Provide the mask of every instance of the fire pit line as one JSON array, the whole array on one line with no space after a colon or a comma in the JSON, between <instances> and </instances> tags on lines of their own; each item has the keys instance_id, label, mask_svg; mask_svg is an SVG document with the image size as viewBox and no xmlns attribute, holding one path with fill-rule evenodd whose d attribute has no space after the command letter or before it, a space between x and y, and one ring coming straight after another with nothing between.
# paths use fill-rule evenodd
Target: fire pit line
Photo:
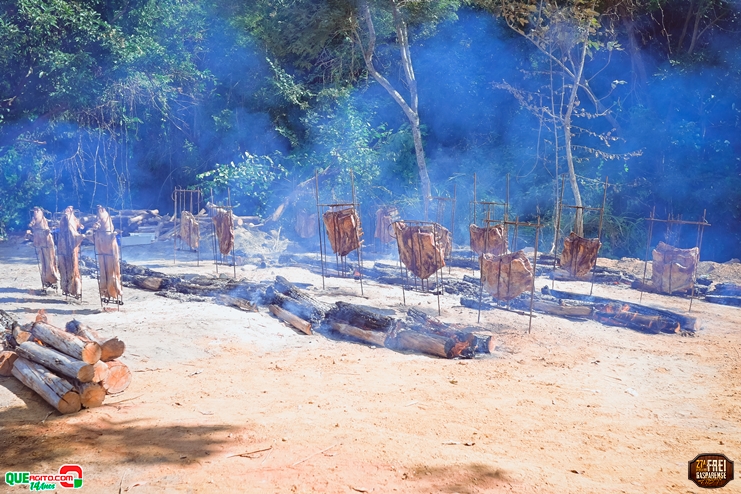
<instances>
[{"instance_id":1,"label":"fire pit line","mask_svg":"<svg viewBox=\"0 0 741 494\"><path fill-rule=\"evenodd\" d=\"M644 262L644 271L642 281L640 288L640 297L639 301L642 301L643 294L645 290L648 259L652 242L654 222L665 223L667 227L667 234L671 236L675 226L690 225L697 225L697 231L695 247L697 249L697 261L693 269L692 278L692 286L688 311L691 312L693 301L695 297L695 284L704 233L704 229L712 225L706 221L706 214L707 210L703 210L702 218L698 221L688 221L682 220L681 214L676 218L670 213L666 220L655 218L655 205L650 214L650 217L645 219L648 223L648 234L646 250L646 254ZM670 287L671 285L671 268L670 270Z\"/></svg>"},{"instance_id":2,"label":"fire pit line","mask_svg":"<svg viewBox=\"0 0 741 494\"><path fill-rule=\"evenodd\" d=\"M185 242L179 234L182 228L183 221L182 216L183 212L187 212L196 217L200 210L203 199L202 191L199 189L183 189L178 186L174 190L172 196L174 203L174 227L175 235L173 235L173 263L176 264L176 255L178 248L178 238L180 238L180 250L186 250L182 247L188 244L188 250L195 250L197 253L197 266L200 266L200 248L193 249L193 247ZM188 232L192 235L192 229L189 224ZM195 234L200 238L200 232L196 230Z\"/></svg>"},{"instance_id":3,"label":"fire pit line","mask_svg":"<svg viewBox=\"0 0 741 494\"><path fill-rule=\"evenodd\" d=\"M516 216L515 221L508 221L506 220L501 222L504 226L506 235L509 225L514 227L513 237L511 245L516 246L520 227L531 228L535 228L535 233L533 259L531 284L530 291L531 293L529 307L529 314L528 335L531 331L533 314L534 292L534 287L536 274L540 230L543 226L540 221L540 216L537 217L537 223L523 222L519 222L519 216ZM479 284L478 323L480 323L480 319L483 293L483 269L480 269ZM511 272L511 262L508 266L507 285L507 293L509 294L510 290ZM485 222L486 227L497 221L487 219ZM506 310L511 310L510 301L507 301L507 305ZM483 254L480 258L480 268L483 261Z\"/></svg>"},{"instance_id":4,"label":"fire pit line","mask_svg":"<svg viewBox=\"0 0 741 494\"><path fill-rule=\"evenodd\" d=\"M320 203L319 180L319 172L315 169L315 195L319 233L322 282L322 288L325 289L325 279L329 274L326 266L328 238L327 226L325 218L333 213L351 210L347 213L354 216L353 230L351 234L353 242L346 253L336 251L342 248L341 244L343 235L338 216L331 221L333 226L332 237L337 245L332 245L336 260L336 268L339 277L348 277L347 253L357 250L358 266L351 275L360 281L361 296L364 296L363 277L363 256L362 252L363 242L361 238L363 234L360 215L358 214L359 206L356 193L353 170L350 168L351 190L351 202L327 203Z\"/></svg>"},{"instance_id":5,"label":"fire pit line","mask_svg":"<svg viewBox=\"0 0 741 494\"><path fill-rule=\"evenodd\" d=\"M566 174L562 174L560 197L556 211L555 237L554 244L557 250L560 231L562 214L564 208L577 210L577 217L580 213L583 219L584 211L599 211L599 222L597 239L600 245L602 233L607 190L609 186L608 177L605 176L602 206L598 208L563 204L563 198L565 187ZM590 285L590 295L592 295L594 286L596 267L596 258L591 270ZM552 290L555 286L555 273L560 255L556 254L554 257L553 266L554 274L552 278ZM571 259L576 260L578 256L574 255Z\"/></svg>"}]
</instances>

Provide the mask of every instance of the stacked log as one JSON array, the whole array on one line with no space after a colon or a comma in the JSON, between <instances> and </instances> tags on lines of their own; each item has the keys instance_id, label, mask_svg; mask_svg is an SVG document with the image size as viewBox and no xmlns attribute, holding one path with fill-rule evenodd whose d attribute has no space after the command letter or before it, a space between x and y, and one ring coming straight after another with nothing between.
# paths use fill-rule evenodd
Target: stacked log
<instances>
[{"instance_id":1,"label":"stacked log","mask_svg":"<svg viewBox=\"0 0 741 494\"><path fill-rule=\"evenodd\" d=\"M18 343L16 336L10 340L15 344L11 350L0 352L0 376L13 376L35 392L62 414L74 413L83 408L91 408L103 405L106 394L120 393L126 389L131 381L131 373L127 366L116 359L124 353L125 345L116 338L102 338L96 331L77 321L70 321L67 325L68 332L40 319L31 326L28 340ZM13 321L5 327L10 330L20 327Z\"/></svg>"}]
</instances>

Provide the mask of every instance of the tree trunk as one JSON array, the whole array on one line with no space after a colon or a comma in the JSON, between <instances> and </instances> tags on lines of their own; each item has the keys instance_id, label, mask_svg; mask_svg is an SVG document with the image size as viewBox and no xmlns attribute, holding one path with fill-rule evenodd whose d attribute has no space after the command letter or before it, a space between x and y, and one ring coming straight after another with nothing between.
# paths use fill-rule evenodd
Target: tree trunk
<instances>
[{"instance_id":1,"label":"tree trunk","mask_svg":"<svg viewBox=\"0 0 741 494\"><path fill-rule=\"evenodd\" d=\"M582 41L583 46L580 58L577 72L574 77L574 82L572 86L563 122L566 158L569 174L569 182L574 196L575 206L577 207L574 225L574 232L578 235L584 237L583 220L583 205L576 177L573 159L572 140L572 125L571 120L575 106L578 89L581 83L586 57L588 44L586 39Z\"/></svg>"},{"instance_id":2,"label":"tree trunk","mask_svg":"<svg viewBox=\"0 0 741 494\"><path fill-rule=\"evenodd\" d=\"M75 335L45 323L38 322L33 325L32 333L35 338L41 341L45 344L65 354L89 364L93 364L100 360L101 354L101 348L98 343L91 341L84 341Z\"/></svg>"},{"instance_id":3,"label":"tree trunk","mask_svg":"<svg viewBox=\"0 0 741 494\"><path fill-rule=\"evenodd\" d=\"M75 359L53 349L30 342L26 342L19 345L16 350L17 355L26 359L31 360L63 375L77 380L81 382L91 382L95 374L93 365Z\"/></svg>"},{"instance_id":4,"label":"tree trunk","mask_svg":"<svg viewBox=\"0 0 741 494\"><path fill-rule=\"evenodd\" d=\"M69 382L64 379L57 376L41 365L23 358L16 359L16 361L12 370L12 374L22 383L33 390L38 394L46 401L63 414L75 413L81 409L81 403L80 396Z\"/></svg>"},{"instance_id":5,"label":"tree trunk","mask_svg":"<svg viewBox=\"0 0 741 494\"><path fill-rule=\"evenodd\" d=\"M126 365L117 360L114 360L106 363L109 369L108 375L105 378L101 383L105 389L107 394L114 394L122 392L130 385L132 378L132 373Z\"/></svg>"},{"instance_id":6,"label":"tree trunk","mask_svg":"<svg viewBox=\"0 0 741 494\"><path fill-rule=\"evenodd\" d=\"M410 95L409 104L404 98L390 83L385 77L376 70L373 64L373 58L376 40L376 35L368 1L363 1L360 8L361 14L365 21L369 38L367 46L363 48L364 59L368 72L384 88L403 110L410 124L415 147L415 151L421 184L425 216L427 220L431 195L431 186L427 170L419 119L417 85L412 64L407 29L396 4L392 2L394 24L401 55L401 61ZM363 46L360 36L356 33L359 44Z\"/></svg>"}]
</instances>

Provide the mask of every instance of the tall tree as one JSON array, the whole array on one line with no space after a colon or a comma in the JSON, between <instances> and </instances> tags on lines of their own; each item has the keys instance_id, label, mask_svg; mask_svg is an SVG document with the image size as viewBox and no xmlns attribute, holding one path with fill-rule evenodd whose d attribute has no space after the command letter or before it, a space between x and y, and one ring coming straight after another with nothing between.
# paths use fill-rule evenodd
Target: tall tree
<instances>
[{"instance_id":1,"label":"tall tree","mask_svg":"<svg viewBox=\"0 0 741 494\"><path fill-rule=\"evenodd\" d=\"M604 95L598 96L592 88L593 81L609 65L613 52L620 49L609 27L601 26L600 21L610 20L596 11L594 1L577 0L561 3L551 0L474 0L477 4L502 17L510 28L532 43L543 60L536 65L536 79L546 84L532 92L505 83L496 85L511 92L528 109L538 116L542 123L550 124L554 135L554 151L556 168L558 172L561 139L571 189L576 207L574 230L580 236L584 235L583 201L577 179L575 150L584 155L595 155L602 159L626 158L636 153L618 154L605 150L616 138L615 133L620 126L604 100L624 81L614 80L611 85L599 84L609 88ZM599 116L610 124L606 129L594 123ZM587 110L582 103L582 98L586 98L594 108ZM581 117L586 124L576 123ZM602 50L602 57L594 56ZM595 66L590 72L590 64Z\"/></svg>"},{"instance_id":2,"label":"tall tree","mask_svg":"<svg viewBox=\"0 0 741 494\"><path fill-rule=\"evenodd\" d=\"M453 17L460 4L459 0L302 0L277 8L272 2L262 0L246 6L242 12L242 23L267 46L268 52L281 63L302 74L310 87L314 83L325 87L328 83L346 84L359 82L365 75L356 59L361 59L366 72L385 89L402 110L410 125L424 204L427 211L431 195L431 186L425 157L419 106L419 98L411 51L414 33L423 36L429 35L440 22ZM387 68L396 64L403 75L398 81Z\"/></svg>"}]
</instances>

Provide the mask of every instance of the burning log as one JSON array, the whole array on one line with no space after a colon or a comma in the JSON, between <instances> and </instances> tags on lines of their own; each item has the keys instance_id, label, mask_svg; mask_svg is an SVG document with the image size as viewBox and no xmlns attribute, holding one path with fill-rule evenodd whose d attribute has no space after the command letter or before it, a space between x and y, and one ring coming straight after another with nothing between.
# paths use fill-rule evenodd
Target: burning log
<instances>
[{"instance_id":1,"label":"burning log","mask_svg":"<svg viewBox=\"0 0 741 494\"><path fill-rule=\"evenodd\" d=\"M387 333L395 326L396 320L392 317L379 314L373 311L361 306L340 301L338 301L333 308L329 310L326 316L329 319L340 323L344 323L368 331L373 331Z\"/></svg>"},{"instance_id":2,"label":"burning log","mask_svg":"<svg viewBox=\"0 0 741 494\"><path fill-rule=\"evenodd\" d=\"M33 235L33 244L36 249L39 259L41 271L42 288L56 287L60 277L57 265L54 241L47 221L41 208L35 207L33 210L33 217L29 226Z\"/></svg>"},{"instance_id":3,"label":"burning log","mask_svg":"<svg viewBox=\"0 0 741 494\"><path fill-rule=\"evenodd\" d=\"M376 212L376 225L374 234L374 238L377 238L383 244L387 244L393 241L394 238L391 234L392 228L392 224L398 217L398 209L395 207L381 207Z\"/></svg>"},{"instance_id":4,"label":"burning log","mask_svg":"<svg viewBox=\"0 0 741 494\"><path fill-rule=\"evenodd\" d=\"M58 253L59 267L61 278L61 288L63 294L76 298L80 298L82 294L82 282L79 267L79 255L80 245L86 237L78 232L84 227L74 214L74 207L68 206L64 211L60 220L59 229L59 240Z\"/></svg>"},{"instance_id":5,"label":"burning log","mask_svg":"<svg viewBox=\"0 0 741 494\"><path fill-rule=\"evenodd\" d=\"M239 309L250 312L257 312L257 308L255 304L247 300L223 294L220 294L215 297L216 301L221 304L238 308Z\"/></svg>"},{"instance_id":6,"label":"burning log","mask_svg":"<svg viewBox=\"0 0 741 494\"><path fill-rule=\"evenodd\" d=\"M297 210L296 216L295 231L302 239L314 237L317 233L318 223L318 217L316 213L311 214L304 209Z\"/></svg>"},{"instance_id":7,"label":"burning log","mask_svg":"<svg viewBox=\"0 0 741 494\"><path fill-rule=\"evenodd\" d=\"M289 324L303 333L307 335L313 334L311 326L311 323L306 321L276 305L272 304L269 307L269 311L279 319Z\"/></svg>"},{"instance_id":8,"label":"burning log","mask_svg":"<svg viewBox=\"0 0 741 494\"><path fill-rule=\"evenodd\" d=\"M595 306L595 312L604 312L603 307L610 306L619 305L624 312L631 313L640 314L648 316L660 316L666 319L675 321L679 325L680 329L691 332L695 332L696 319L691 317L669 311L627 302L613 300L601 297L578 294L556 290L552 290L548 286L544 286L542 290L542 294L550 295L559 299L576 300L591 304ZM656 322L653 327L658 327Z\"/></svg>"},{"instance_id":9,"label":"burning log","mask_svg":"<svg viewBox=\"0 0 741 494\"><path fill-rule=\"evenodd\" d=\"M639 331L653 334L664 333L680 333L680 323L675 319L666 317L659 315L647 315L631 311L630 305L617 303L611 304L597 305L594 314L594 319L604 324L625 327Z\"/></svg>"},{"instance_id":10,"label":"burning log","mask_svg":"<svg viewBox=\"0 0 741 494\"><path fill-rule=\"evenodd\" d=\"M445 258L450 254L452 247L449 231L437 223L418 225L408 225L401 220L393 223L400 258L404 265L418 277L424 281L440 269L445 266Z\"/></svg>"},{"instance_id":11,"label":"burning log","mask_svg":"<svg viewBox=\"0 0 741 494\"><path fill-rule=\"evenodd\" d=\"M0 376L5 377L9 377L13 374L11 372L15 361L18 357L16 353L12 351L2 351L0 354Z\"/></svg>"},{"instance_id":12,"label":"burning log","mask_svg":"<svg viewBox=\"0 0 741 494\"><path fill-rule=\"evenodd\" d=\"M587 276L596 264L597 255L602 243L596 238L588 239L578 236L572 231L569 236L564 239L564 247L561 254L560 263L561 267L567 271L573 278L581 278Z\"/></svg>"},{"instance_id":13,"label":"burning log","mask_svg":"<svg viewBox=\"0 0 741 494\"><path fill-rule=\"evenodd\" d=\"M470 328L459 325L449 325L414 308L409 308L407 314L418 326L413 327L414 330L446 337L456 341L451 351L454 357L473 358L475 353L491 353L495 346L495 342L491 335L480 334L467 330Z\"/></svg>"},{"instance_id":14,"label":"burning log","mask_svg":"<svg viewBox=\"0 0 741 494\"><path fill-rule=\"evenodd\" d=\"M42 342L46 345L74 358L82 361L88 364L95 364L101 357L101 348L98 343L91 341L84 341L75 335L45 323L37 322L33 325L32 334L36 339Z\"/></svg>"},{"instance_id":15,"label":"burning log","mask_svg":"<svg viewBox=\"0 0 741 494\"><path fill-rule=\"evenodd\" d=\"M484 289L496 299L501 300L512 300L525 291L531 291L534 276L532 266L522 250L516 252L499 256L494 256L490 254L485 254L480 257L481 271L481 278Z\"/></svg>"},{"instance_id":16,"label":"burning log","mask_svg":"<svg viewBox=\"0 0 741 494\"><path fill-rule=\"evenodd\" d=\"M480 227L474 224L469 225L470 239L470 246L471 250L480 256L485 253L495 255L502 255L507 253L507 240L505 233L504 225L492 225L485 227Z\"/></svg>"},{"instance_id":17,"label":"burning log","mask_svg":"<svg viewBox=\"0 0 741 494\"><path fill-rule=\"evenodd\" d=\"M386 344L395 350L410 351L436 356L443 358L454 358L457 349L456 346L458 343L455 339L433 334L424 333L408 329L390 336L386 340Z\"/></svg>"},{"instance_id":18,"label":"burning log","mask_svg":"<svg viewBox=\"0 0 741 494\"><path fill-rule=\"evenodd\" d=\"M199 241L200 237L199 228L199 224L194 215L188 211L181 211L180 234L181 240L191 249L195 251L199 250Z\"/></svg>"},{"instance_id":19,"label":"burning log","mask_svg":"<svg viewBox=\"0 0 741 494\"><path fill-rule=\"evenodd\" d=\"M330 309L329 305L315 299L298 288L282 276L276 276L276 280L271 290L268 291L267 296L269 303L273 303L294 314L302 318L312 322L319 322L324 319L325 315ZM282 295L285 297L275 296L277 295Z\"/></svg>"},{"instance_id":20,"label":"burning log","mask_svg":"<svg viewBox=\"0 0 741 494\"><path fill-rule=\"evenodd\" d=\"M105 361L110 361L119 358L124 352L126 347L124 343L116 337L108 339L100 336L98 332L86 325L76 320L72 320L66 324L65 330L69 333L74 334L87 340L99 344L101 351L100 360Z\"/></svg>"},{"instance_id":21,"label":"burning log","mask_svg":"<svg viewBox=\"0 0 741 494\"><path fill-rule=\"evenodd\" d=\"M232 212L222 208L211 205L210 212L215 228L218 241L219 250L222 255L227 255L233 250L234 244L234 217Z\"/></svg>"},{"instance_id":22,"label":"burning log","mask_svg":"<svg viewBox=\"0 0 741 494\"><path fill-rule=\"evenodd\" d=\"M694 275L699 259L699 251L697 247L690 249L681 249L673 247L660 241L653 253L652 274L652 286L658 291L669 294L691 290L694 284Z\"/></svg>"},{"instance_id":23,"label":"burning log","mask_svg":"<svg viewBox=\"0 0 741 494\"><path fill-rule=\"evenodd\" d=\"M107 299L116 299L120 297L122 293L120 266L120 253L113 224L109 214L103 206L98 206L97 213L97 220L93 226L95 249L98 257L99 273L99 289L101 297Z\"/></svg>"},{"instance_id":24,"label":"burning log","mask_svg":"<svg viewBox=\"0 0 741 494\"><path fill-rule=\"evenodd\" d=\"M15 362L12 371L12 375L16 377L21 383L33 390L46 401L63 414L75 413L81 409L81 404L80 395L68 381L54 374L42 365L24 358L18 358Z\"/></svg>"},{"instance_id":25,"label":"burning log","mask_svg":"<svg viewBox=\"0 0 741 494\"><path fill-rule=\"evenodd\" d=\"M48 368L60 374L77 380L81 382L91 382L95 375L94 366L71 357L54 349L31 342L24 342L18 346L15 350L19 357L31 360Z\"/></svg>"},{"instance_id":26,"label":"burning log","mask_svg":"<svg viewBox=\"0 0 741 494\"><path fill-rule=\"evenodd\" d=\"M350 207L334 211L327 211L323 216L323 220L326 228L330 243L333 252L341 256L345 256L360 247L360 239L363 234L360 224L360 219L354 207Z\"/></svg>"},{"instance_id":27,"label":"burning log","mask_svg":"<svg viewBox=\"0 0 741 494\"><path fill-rule=\"evenodd\" d=\"M365 343L378 346L385 346L385 344L388 334L384 332L364 329L353 325L331 320L328 323L332 330L346 337Z\"/></svg>"},{"instance_id":28,"label":"burning log","mask_svg":"<svg viewBox=\"0 0 741 494\"><path fill-rule=\"evenodd\" d=\"M108 373L101 383L107 394L116 394L122 392L130 385L132 378L132 373L126 365L118 360L113 360L105 363L109 369Z\"/></svg>"},{"instance_id":29,"label":"burning log","mask_svg":"<svg viewBox=\"0 0 741 494\"><path fill-rule=\"evenodd\" d=\"M93 408L101 406L103 404L106 394L105 388L98 382L91 382L89 383L80 383L76 384L75 388L79 394L82 407L89 408Z\"/></svg>"}]
</instances>

